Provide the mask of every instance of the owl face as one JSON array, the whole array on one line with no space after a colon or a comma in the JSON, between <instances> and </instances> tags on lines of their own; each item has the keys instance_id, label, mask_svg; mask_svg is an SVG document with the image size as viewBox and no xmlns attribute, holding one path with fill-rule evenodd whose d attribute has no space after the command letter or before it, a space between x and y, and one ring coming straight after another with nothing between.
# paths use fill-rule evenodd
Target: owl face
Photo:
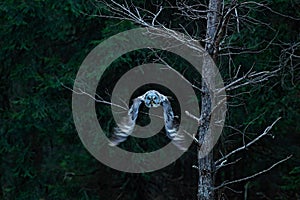
<instances>
[{"instance_id":1,"label":"owl face","mask_svg":"<svg viewBox=\"0 0 300 200\"><path fill-rule=\"evenodd\" d=\"M161 101L160 96L158 92L154 90L149 90L151 91L148 91L145 95L144 99L145 105L149 108L153 107L157 107L160 106Z\"/></svg>"}]
</instances>

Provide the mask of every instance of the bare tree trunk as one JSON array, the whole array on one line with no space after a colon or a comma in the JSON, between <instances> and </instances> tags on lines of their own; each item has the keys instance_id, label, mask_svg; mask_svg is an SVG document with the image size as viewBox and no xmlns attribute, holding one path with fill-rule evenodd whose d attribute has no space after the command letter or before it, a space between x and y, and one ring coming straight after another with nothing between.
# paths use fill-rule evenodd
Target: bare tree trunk
<instances>
[{"instance_id":1,"label":"bare tree trunk","mask_svg":"<svg viewBox=\"0 0 300 200\"><path fill-rule=\"evenodd\" d=\"M214 184L214 180L213 172L215 167L213 157L213 152L211 151L205 158L201 158L199 153L198 163L199 171L198 194L198 200L210 200L214 199L214 190L213 188ZM205 48L209 54L215 58L215 45L214 45L218 24L219 9L221 4L221 0L209 0L209 6L207 16L207 20L206 43ZM211 98L208 85L202 78L202 89L203 93L202 97L201 114L201 119L203 119L203 124L202 122L199 131L199 139L200 145L204 139L206 134L208 134L209 128L209 120L212 108L211 107ZM214 72L210 70L213 70L203 66L202 75L208 79L211 78Z\"/></svg>"}]
</instances>

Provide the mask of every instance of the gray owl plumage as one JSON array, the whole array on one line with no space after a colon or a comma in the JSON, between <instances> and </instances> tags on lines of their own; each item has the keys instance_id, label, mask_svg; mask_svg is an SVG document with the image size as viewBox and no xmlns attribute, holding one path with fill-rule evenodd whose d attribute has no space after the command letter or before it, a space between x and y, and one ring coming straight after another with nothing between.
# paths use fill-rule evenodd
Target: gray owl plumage
<instances>
[{"instance_id":1,"label":"gray owl plumage","mask_svg":"<svg viewBox=\"0 0 300 200\"><path fill-rule=\"evenodd\" d=\"M138 115L140 104L144 103L147 108L163 106L164 123L167 137L171 139L174 145L180 149L184 151L188 149L182 145L184 140L184 136L178 133L178 125L174 119L174 114L170 103L167 97L154 90L150 90L143 95L138 97L134 99L131 107L128 112L128 116L124 117L122 122L114 129L114 133L110 139L110 145L115 146L122 142L124 142L127 138L133 131Z\"/></svg>"}]
</instances>

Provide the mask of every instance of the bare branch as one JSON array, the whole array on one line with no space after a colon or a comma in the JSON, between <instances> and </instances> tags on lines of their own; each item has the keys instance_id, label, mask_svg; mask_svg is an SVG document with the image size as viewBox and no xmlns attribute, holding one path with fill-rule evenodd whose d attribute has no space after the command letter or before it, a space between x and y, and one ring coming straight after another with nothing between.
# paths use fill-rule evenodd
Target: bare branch
<instances>
[{"instance_id":1,"label":"bare branch","mask_svg":"<svg viewBox=\"0 0 300 200\"><path fill-rule=\"evenodd\" d=\"M265 129L263 133L258 136L250 142L247 144L243 145L243 146L236 149L232 151L215 162L216 165L226 160L231 156L242 150L246 149L247 148L259 140L264 136L268 134L268 133L273 127L281 118L280 116L279 118L278 118L269 126Z\"/></svg>"},{"instance_id":2,"label":"bare branch","mask_svg":"<svg viewBox=\"0 0 300 200\"><path fill-rule=\"evenodd\" d=\"M238 13L237 8L234 9L235 12L237 24L237 32L240 33L240 29L239 26L240 28L240 23Z\"/></svg>"},{"instance_id":3,"label":"bare branch","mask_svg":"<svg viewBox=\"0 0 300 200\"><path fill-rule=\"evenodd\" d=\"M86 92L80 88L78 88L78 91L76 91L69 87L64 85L63 83L60 83L63 87L71 91L76 94L83 95L85 95L89 97L99 103L106 104L108 105L117 107L123 109L124 111L128 111L129 107L126 103L125 101L120 99L121 102L125 104L126 107L120 106L122 105L116 104L108 101L102 100L104 99L97 94L94 96ZM140 113L143 114L153 116L158 118L163 119L163 116L162 116L141 111ZM97 98L94 97L96 96Z\"/></svg>"},{"instance_id":4,"label":"bare branch","mask_svg":"<svg viewBox=\"0 0 300 200\"><path fill-rule=\"evenodd\" d=\"M278 165L286 161L292 157L292 155L289 156L275 163L271 166L268 168L258 172L252 175L246 177L231 181L227 181L226 183L226 181L222 184L221 185L214 188L216 190L229 185L240 182L250 180L248 179L252 179L269 171Z\"/></svg>"},{"instance_id":5,"label":"bare branch","mask_svg":"<svg viewBox=\"0 0 300 200\"><path fill-rule=\"evenodd\" d=\"M69 87L64 85L63 83L60 83L63 87L71 91L76 94L83 95L85 95L89 97L94 100L95 100L95 102L101 103L117 107L127 111L128 110L127 108L117 104L107 101L103 100L104 99L99 96L100 95L95 94L94 96L86 92L80 88L78 88L78 91L76 91ZM96 99L95 96L99 97L101 99Z\"/></svg>"},{"instance_id":6,"label":"bare branch","mask_svg":"<svg viewBox=\"0 0 300 200\"><path fill-rule=\"evenodd\" d=\"M185 114L189 117L195 120L199 123L200 119L201 118L199 118L187 111L185 111Z\"/></svg>"},{"instance_id":7,"label":"bare branch","mask_svg":"<svg viewBox=\"0 0 300 200\"><path fill-rule=\"evenodd\" d=\"M221 163L219 163L221 164L216 166L216 170L214 171L218 171L220 168L225 167L231 165L233 165L240 161L242 158L240 158L236 159L236 160L232 162L226 163L227 161L225 160Z\"/></svg>"},{"instance_id":8,"label":"bare branch","mask_svg":"<svg viewBox=\"0 0 300 200\"><path fill-rule=\"evenodd\" d=\"M222 88L217 91L218 93L224 91L224 90L229 91L237 89L248 85L253 84L261 83L268 80L270 78L276 76L280 69L278 69L271 71L252 72L251 73L252 67L246 74L241 77L234 80L223 88Z\"/></svg>"},{"instance_id":9,"label":"bare branch","mask_svg":"<svg viewBox=\"0 0 300 200\"><path fill-rule=\"evenodd\" d=\"M200 141L195 137L195 134L191 134L185 130L183 130L183 132L193 139L197 144L198 146L202 145L198 142Z\"/></svg>"},{"instance_id":10,"label":"bare branch","mask_svg":"<svg viewBox=\"0 0 300 200\"><path fill-rule=\"evenodd\" d=\"M162 11L162 7L161 5L159 11L155 14L152 20L152 26L154 26L154 24L158 16L161 12Z\"/></svg>"},{"instance_id":11,"label":"bare branch","mask_svg":"<svg viewBox=\"0 0 300 200\"><path fill-rule=\"evenodd\" d=\"M240 3L243 4L250 4L257 5L261 7L265 8L275 14L283 17L298 21L300 20L300 18L296 18L289 15L286 15L274 10L268 6L264 4L253 1L247 1L249 2Z\"/></svg>"},{"instance_id":12,"label":"bare branch","mask_svg":"<svg viewBox=\"0 0 300 200\"><path fill-rule=\"evenodd\" d=\"M177 75L194 88L201 92L202 93L203 93L202 89L197 86L194 84L193 84L183 76L183 75L173 68L163 59L155 52L154 52L156 56L159 60L160 61L164 64L167 68L168 69L176 73Z\"/></svg>"}]
</instances>

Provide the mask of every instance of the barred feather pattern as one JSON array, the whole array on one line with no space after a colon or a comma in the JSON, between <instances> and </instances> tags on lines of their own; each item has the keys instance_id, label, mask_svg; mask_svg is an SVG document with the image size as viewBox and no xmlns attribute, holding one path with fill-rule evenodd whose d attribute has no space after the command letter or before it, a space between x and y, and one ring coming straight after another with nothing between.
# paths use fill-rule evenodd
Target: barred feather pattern
<instances>
[{"instance_id":1,"label":"barred feather pattern","mask_svg":"<svg viewBox=\"0 0 300 200\"><path fill-rule=\"evenodd\" d=\"M164 121L166 134L169 139L171 139L173 144L181 150L186 151L187 149L184 145L184 143L185 139L183 134L179 132L178 127L179 129L179 127L178 123L176 123L173 111L170 103L168 99L166 97L162 102L162 104L164 112Z\"/></svg>"},{"instance_id":2,"label":"barred feather pattern","mask_svg":"<svg viewBox=\"0 0 300 200\"><path fill-rule=\"evenodd\" d=\"M184 134L179 134L178 129L178 123L176 123L173 111L170 103L167 97L154 90L150 90L143 95L134 99L131 107L128 112L128 116L124 117L122 122L114 129L114 133L110 139L110 145L115 146L122 142L124 142L127 138L133 131L138 115L140 105L144 102L147 107L156 107L160 105L163 107L164 122L166 134L169 139L171 139L173 144L181 150L185 151L188 149L184 145ZM149 97L153 98L154 101L149 105Z\"/></svg>"},{"instance_id":3,"label":"barred feather pattern","mask_svg":"<svg viewBox=\"0 0 300 200\"><path fill-rule=\"evenodd\" d=\"M142 101L142 97L137 97L139 98L134 99L131 107L128 112L128 115L122 119L124 120L118 125L119 126L114 128L114 132L111 138L110 137L110 141L109 145L111 146L115 146L122 142L124 142L127 138L133 131L138 114L139 108L143 100Z\"/></svg>"}]
</instances>

